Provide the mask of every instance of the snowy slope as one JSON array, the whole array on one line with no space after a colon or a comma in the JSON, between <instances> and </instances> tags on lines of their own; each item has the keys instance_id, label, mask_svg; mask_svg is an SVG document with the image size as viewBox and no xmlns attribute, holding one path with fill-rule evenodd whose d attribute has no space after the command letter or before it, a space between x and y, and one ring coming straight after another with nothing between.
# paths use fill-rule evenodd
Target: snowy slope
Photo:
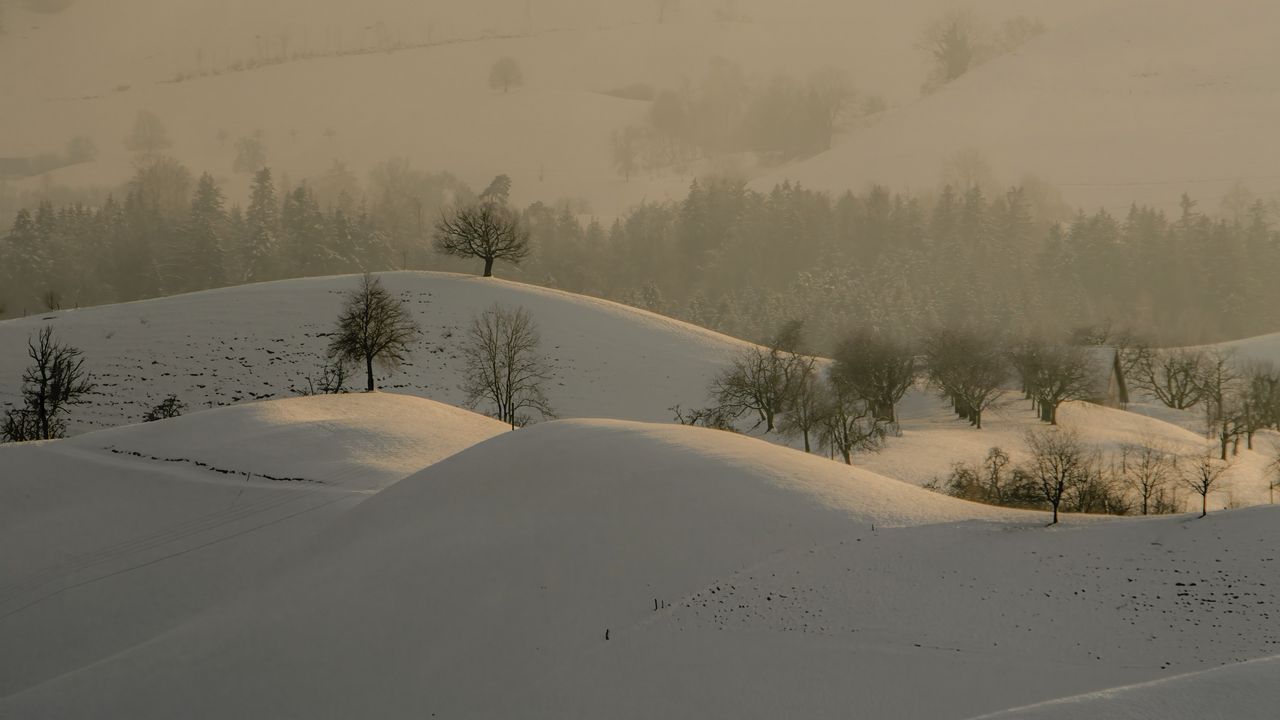
<instances>
[{"instance_id":1,"label":"snowy slope","mask_svg":"<svg viewBox=\"0 0 1280 720\"><path fill-rule=\"evenodd\" d=\"M283 281L216 290L148 301L59 312L0 323L0 402L14 402L25 362L24 341L42 325L51 325L59 338L83 349L101 388L90 404L73 412L71 433L134 422L169 393L175 393L193 409L292 395L306 387L306 376L318 376L330 332L345 294L359 282L356 276ZM410 361L381 385L389 391L417 395L456 405L462 405L460 344L472 317L496 303L526 307L541 329L543 354L556 366L558 380L547 393L558 414L565 417L615 417L647 421L670 421L672 405L702 403L708 380L744 343L681 322L606 301L493 279L435 273L389 273L380 275L389 290L407 302L424 332Z\"/></svg>"},{"instance_id":2,"label":"snowy slope","mask_svg":"<svg viewBox=\"0 0 1280 720\"><path fill-rule=\"evenodd\" d=\"M356 394L289 398L214 409L145 426L134 425L83 435L66 443L70 446L216 468L240 475L281 478L351 490L377 490L437 461L510 429L493 419L444 404L403 394Z\"/></svg>"},{"instance_id":3,"label":"snowy slope","mask_svg":"<svg viewBox=\"0 0 1280 720\"><path fill-rule=\"evenodd\" d=\"M1279 596L1273 579L1280 525L1272 508L1214 515L1202 521L1180 518L1078 522L1045 530L1042 515L1005 512L963 503L756 440L699 429L608 421L563 421L496 436L365 499L319 530L285 522L275 532L299 531L269 580L96 656L52 657L44 679L11 683L0 699L0 714L24 717L419 717L720 717L835 716L960 718L1276 654ZM97 617L120 598L147 595L165 611L174 574L218 567L220 550L204 549L124 582L69 590L64 609ZM0 620L0 652L10 652L31 620L30 609ZM84 593L96 594L97 611L75 604Z\"/></svg>"},{"instance_id":4,"label":"snowy slope","mask_svg":"<svg viewBox=\"0 0 1280 720\"><path fill-rule=\"evenodd\" d=\"M1131 720L1164 720L1168 718L1198 718L1206 720L1245 718L1265 718L1273 715L1280 700L1280 655L1226 667L1133 686L1123 687L984 716L993 720L1042 720L1078 718L1125 718Z\"/></svg>"},{"instance_id":5,"label":"snowy slope","mask_svg":"<svg viewBox=\"0 0 1280 720\"><path fill-rule=\"evenodd\" d=\"M317 374L342 294L358 282L354 276L279 281L125 304L56 312L0 324L0 403L15 402L26 359L22 343L44 323L53 327L58 337L83 349L100 386L88 405L72 411L72 434L137 422L148 409L173 392L194 410L291 396ZM410 361L382 384L386 390L462 405L460 343L472 316L495 303L525 306L542 329L543 351L556 367L558 378L547 391L559 417L672 422L671 407L706 405L708 383L746 343L707 330L608 301L504 281L439 273L389 273L381 276L389 289L407 302L425 332ZM901 410L903 433L879 453L859 457L859 466L918 485L946 475L954 462L977 462L995 445L1018 457L1026 430L1042 426L1024 401L1015 396L989 413L981 431L954 417L931 391L920 390L908 395ZM1071 402L1061 409L1062 424L1079 430L1085 442L1108 454L1124 443L1154 442L1182 455L1198 454L1205 446L1197 414L1173 417L1139 405L1135 409L1158 417ZM1235 507L1269 502L1267 465L1277 438L1262 432L1255 452L1243 451L1227 483L1210 497L1212 508ZM170 458L165 438L119 449ZM234 465L235 470L279 475L270 463L258 469ZM307 468L296 476L317 479L331 470ZM225 454L219 451L193 458L213 463ZM393 437L396 428L383 425L374 434ZM285 413L285 425L309 418ZM273 406L262 413L280 413L285 406ZM239 415L226 415L228 426L239 421ZM377 448L359 456L366 463Z\"/></svg>"},{"instance_id":6,"label":"snowy slope","mask_svg":"<svg viewBox=\"0 0 1280 720\"><path fill-rule=\"evenodd\" d=\"M306 545L308 536L374 491L458 451L506 431L504 425L480 416L419 398L381 393L279 400L196 413L173 420L119 428L62 441L0 446L0 642L12 651L0 654L0 694L51 677L160 633L188 617L270 577L281 556Z\"/></svg>"}]
</instances>

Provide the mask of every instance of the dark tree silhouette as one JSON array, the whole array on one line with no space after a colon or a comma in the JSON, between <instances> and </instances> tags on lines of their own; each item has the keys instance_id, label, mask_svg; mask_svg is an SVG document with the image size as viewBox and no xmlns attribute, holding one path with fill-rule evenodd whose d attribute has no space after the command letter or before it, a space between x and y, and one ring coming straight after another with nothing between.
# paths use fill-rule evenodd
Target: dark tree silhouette
<instances>
[{"instance_id":1,"label":"dark tree silhouette","mask_svg":"<svg viewBox=\"0 0 1280 720\"><path fill-rule=\"evenodd\" d=\"M1086 480L1091 471L1082 443L1074 432L1056 428L1029 431L1026 436L1026 444L1031 456L1026 471L1040 489L1041 498L1052 507L1052 524L1058 523L1059 507L1069 490Z\"/></svg>"},{"instance_id":2,"label":"dark tree silhouette","mask_svg":"<svg viewBox=\"0 0 1280 720\"><path fill-rule=\"evenodd\" d=\"M64 415L69 414L71 407L85 402L85 396L96 388L90 375L83 367L84 361L82 350L54 341L51 327L45 325L34 338L28 340L28 355L33 363L23 373L22 394L24 405L7 411L1 432L6 441L44 440L63 437L65 433Z\"/></svg>"},{"instance_id":3,"label":"dark tree silhouette","mask_svg":"<svg viewBox=\"0 0 1280 720\"><path fill-rule=\"evenodd\" d=\"M359 362L365 366L368 392L377 390L373 370L375 363L388 370L399 366L411 353L411 344L419 334L418 326L402 302L393 297L382 285L379 279L366 273L359 287L348 294L329 347L329 356L341 362Z\"/></svg>"},{"instance_id":4,"label":"dark tree silhouette","mask_svg":"<svg viewBox=\"0 0 1280 720\"><path fill-rule=\"evenodd\" d=\"M540 340L536 325L524 308L508 308L495 305L474 318L462 350L465 366L464 388L471 406L487 400L495 407L494 416L514 429L524 422L522 411L533 410L545 417L555 417L543 387L555 377L552 370L538 352Z\"/></svg>"},{"instance_id":5,"label":"dark tree silhouette","mask_svg":"<svg viewBox=\"0 0 1280 720\"><path fill-rule=\"evenodd\" d=\"M835 354L835 363L831 373L849 386L860 396L870 401L879 419L891 423L896 422L896 406L916 380L916 360L914 351L909 344L870 330L859 330L847 337L839 346Z\"/></svg>"},{"instance_id":6,"label":"dark tree silhouette","mask_svg":"<svg viewBox=\"0 0 1280 720\"><path fill-rule=\"evenodd\" d=\"M1199 517L1204 518L1207 514L1207 496L1217 488L1229 468L1229 464L1224 460L1216 459L1211 452L1207 451L1192 458L1183 460L1178 467L1183 481L1186 486L1202 497L1202 511Z\"/></svg>"},{"instance_id":7,"label":"dark tree silhouette","mask_svg":"<svg viewBox=\"0 0 1280 720\"><path fill-rule=\"evenodd\" d=\"M472 257L484 260L483 277L492 277L494 263L498 260L505 260L517 265L530 254L529 236L514 213L505 206L494 202L488 202L461 208L444 214L436 225L435 242L437 250L444 254L463 258Z\"/></svg>"}]
</instances>

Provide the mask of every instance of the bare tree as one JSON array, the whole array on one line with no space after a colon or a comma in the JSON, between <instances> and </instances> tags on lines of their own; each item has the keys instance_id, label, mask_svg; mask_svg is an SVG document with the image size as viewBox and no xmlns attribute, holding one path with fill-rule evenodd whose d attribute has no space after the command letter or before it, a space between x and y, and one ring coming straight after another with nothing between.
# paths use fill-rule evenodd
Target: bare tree
<instances>
[{"instance_id":1,"label":"bare tree","mask_svg":"<svg viewBox=\"0 0 1280 720\"><path fill-rule=\"evenodd\" d=\"M1206 363L1206 357L1202 351L1181 349L1171 350L1156 350L1144 349L1135 352L1133 362L1133 376L1138 387L1149 392L1165 405L1175 409L1188 409L1199 403L1203 397L1200 379Z\"/></svg>"},{"instance_id":2,"label":"bare tree","mask_svg":"<svg viewBox=\"0 0 1280 720\"><path fill-rule=\"evenodd\" d=\"M492 277L494 263L498 260L505 260L517 265L530 254L529 236L513 212L507 206L494 202L485 202L444 213L436 226L435 243L438 251L447 255L465 258L472 257L484 260L483 277Z\"/></svg>"},{"instance_id":3,"label":"bare tree","mask_svg":"<svg viewBox=\"0 0 1280 720\"><path fill-rule=\"evenodd\" d=\"M744 351L734 359L731 366L722 372L712 381L711 394L716 406L729 416L736 418L748 413L754 413L758 419L752 429L764 426L766 432L773 432L777 417L784 411L793 367L792 355L781 350L752 347Z\"/></svg>"},{"instance_id":4,"label":"bare tree","mask_svg":"<svg viewBox=\"0 0 1280 720\"><path fill-rule=\"evenodd\" d=\"M1154 441L1145 441L1139 444L1127 444L1121 447L1120 473L1126 483L1140 499L1141 515L1149 515L1153 500L1158 500L1167 487L1173 468L1172 453L1157 446Z\"/></svg>"},{"instance_id":5,"label":"bare tree","mask_svg":"<svg viewBox=\"0 0 1280 720\"><path fill-rule=\"evenodd\" d=\"M851 464L852 454L857 451L878 449L886 436L886 428L877 417L871 403L861 397L845 383L832 378L829 391L820 402L817 415L820 444L830 452L833 457L838 454L846 464Z\"/></svg>"},{"instance_id":6,"label":"bare tree","mask_svg":"<svg viewBox=\"0 0 1280 720\"><path fill-rule=\"evenodd\" d=\"M482 401L490 402L494 408L493 416L515 428L528 422L524 411L534 411L547 418L555 416L544 390L546 384L554 380L554 373L538 352L540 339L536 325L523 307L511 308L495 305L474 318L462 349L465 367L463 388L467 395L469 406L473 407Z\"/></svg>"},{"instance_id":7,"label":"bare tree","mask_svg":"<svg viewBox=\"0 0 1280 720\"><path fill-rule=\"evenodd\" d=\"M329 357L339 362L362 363L366 369L367 393L377 390L373 371L375 363L385 370L395 369L409 357L411 344L420 335L418 325L402 302L391 295L382 285L379 279L366 272L359 287L349 293L329 346Z\"/></svg>"},{"instance_id":8,"label":"bare tree","mask_svg":"<svg viewBox=\"0 0 1280 720\"><path fill-rule=\"evenodd\" d=\"M1008 366L995 337L961 330L943 329L934 332L926 341L925 351L930 381L944 397L950 400L958 415L981 430L983 412L996 404L1001 397L1001 388L1008 376Z\"/></svg>"},{"instance_id":9,"label":"bare tree","mask_svg":"<svg viewBox=\"0 0 1280 720\"><path fill-rule=\"evenodd\" d=\"M1078 435L1073 431L1061 428L1045 428L1026 432L1025 441L1031 456L1025 470L1036 483L1043 499L1051 508L1053 516L1051 524L1058 523L1059 509L1064 499L1073 487L1086 480L1090 470L1088 459Z\"/></svg>"},{"instance_id":10,"label":"bare tree","mask_svg":"<svg viewBox=\"0 0 1280 720\"><path fill-rule=\"evenodd\" d=\"M783 404L784 413L778 424L778 428L781 434L787 437L802 437L805 452L811 452L811 437L820 422L823 398L831 392L818 374L816 358L805 356L797 356L789 381Z\"/></svg>"},{"instance_id":11,"label":"bare tree","mask_svg":"<svg viewBox=\"0 0 1280 720\"><path fill-rule=\"evenodd\" d=\"M1272 363L1255 362L1244 370L1244 386L1242 390L1243 412L1243 428L1247 441L1247 449L1254 450L1254 437L1257 431L1264 428L1280 428L1280 370Z\"/></svg>"},{"instance_id":12,"label":"bare tree","mask_svg":"<svg viewBox=\"0 0 1280 720\"><path fill-rule=\"evenodd\" d=\"M910 345L885 334L860 329L842 341L835 353L835 363L831 372L861 397L869 400L879 419L889 423L897 423L896 407L916 379L916 359L914 350Z\"/></svg>"},{"instance_id":13,"label":"bare tree","mask_svg":"<svg viewBox=\"0 0 1280 720\"><path fill-rule=\"evenodd\" d=\"M166 129L158 117L150 111L145 109L138 112L130 132L125 138L124 143L127 149L138 154L147 155L158 153L168 149L172 145Z\"/></svg>"},{"instance_id":14,"label":"bare tree","mask_svg":"<svg viewBox=\"0 0 1280 720\"><path fill-rule=\"evenodd\" d=\"M492 89L502 89L505 95L512 87L523 86L524 79L522 71L518 63L512 57L503 57L492 66L489 78L489 84Z\"/></svg>"},{"instance_id":15,"label":"bare tree","mask_svg":"<svg viewBox=\"0 0 1280 720\"><path fill-rule=\"evenodd\" d=\"M1034 378L1031 384L1042 420L1057 425L1057 410L1063 402L1083 400L1096 396L1098 390L1094 362L1087 349L1073 346L1049 348L1036 364Z\"/></svg>"},{"instance_id":16,"label":"bare tree","mask_svg":"<svg viewBox=\"0 0 1280 720\"><path fill-rule=\"evenodd\" d=\"M1229 463L1222 459L1215 458L1210 450L1189 458L1184 458L1179 464L1179 470L1184 485L1202 497L1202 511L1199 517L1204 518L1207 514L1207 496L1219 487L1230 467Z\"/></svg>"},{"instance_id":17,"label":"bare tree","mask_svg":"<svg viewBox=\"0 0 1280 720\"><path fill-rule=\"evenodd\" d=\"M96 388L91 376L84 368L84 358L81 350L54 340L51 326L44 326L34 338L28 339L28 355L33 364L24 371L22 391L23 406L7 411L0 433L5 441L16 442L59 438L65 435L65 417L72 407L86 402L86 396Z\"/></svg>"},{"instance_id":18,"label":"bare tree","mask_svg":"<svg viewBox=\"0 0 1280 720\"><path fill-rule=\"evenodd\" d=\"M673 418L677 423L687 426L697 426L737 433L737 429L734 425L734 418L726 414L722 408L716 407L684 409L680 404L668 409L673 413Z\"/></svg>"},{"instance_id":19,"label":"bare tree","mask_svg":"<svg viewBox=\"0 0 1280 720\"><path fill-rule=\"evenodd\" d=\"M1204 407L1208 434L1218 440L1220 447L1220 460L1226 461L1228 448L1244 431L1244 402L1240 392L1241 375L1237 367L1235 354L1229 350L1215 349L1207 353L1198 376L1197 383Z\"/></svg>"}]
</instances>

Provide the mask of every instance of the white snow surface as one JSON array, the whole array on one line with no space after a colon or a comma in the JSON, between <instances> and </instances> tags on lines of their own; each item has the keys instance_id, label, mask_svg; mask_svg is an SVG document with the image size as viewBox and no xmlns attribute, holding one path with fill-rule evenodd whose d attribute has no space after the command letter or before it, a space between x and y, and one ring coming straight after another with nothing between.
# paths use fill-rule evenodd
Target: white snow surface
<instances>
[{"instance_id":1,"label":"white snow surface","mask_svg":"<svg viewBox=\"0 0 1280 720\"><path fill-rule=\"evenodd\" d=\"M306 387L306 376L317 377L344 294L358 285L358 275L280 281L220 289L145 301L62 311L0 323L0 402L16 402L26 358L24 342L45 324L62 340L82 349L100 388L88 405L75 409L69 427L72 434L134 422L171 392L194 409L289 396ZM707 382L745 343L679 321L607 301L491 278L428 272L397 272L378 275L389 291L405 302L423 331L410 360L379 384L390 392L412 394L455 405L463 405L461 345L473 316L496 304L527 309L541 330L542 352L555 368L559 380L546 390L558 414L564 417L610 417L647 421L670 421L672 405L704 403ZM363 389L362 372L351 383Z\"/></svg>"},{"instance_id":2,"label":"white snow surface","mask_svg":"<svg viewBox=\"0 0 1280 720\"><path fill-rule=\"evenodd\" d=\"M70 446L209 468L211 472L225 471L249 482L255 477L310 483L351 490L374 490L509 429L506 425L476 413L413 396L383 393L343 395L324 395L253 402L206 411L145 425L132 425L83 435L66 442Z\"/></svg>"},{"instance_id":3,"label":"white snow surface","mask_svg":"<svg viewBox=\"0 0 1280 720\"><path fill-rule=\"evenodd\" d=\"M1280 639L1275 571L1280 524L1272 507L1189 517L1099 521L1076 518L1046 530L1043 515L976 506L763 441L703 429L608 420L550 422L488 438L374 494L311 483L248 483L188 466L89 450L75 440L0 448L0 511L0 717L306 717L817 717L962 718L1274 655ZM398 403L404 400L380 394L331 402ZM218 413L200 413L187 420L215 426Z\"/></svg>"},{"instance_id":4,"label":"white snow surface","mask_svg":"<svg viewBox=\"0 0 1280 720\"><path fill-rule=\"evenodd\" d=\"M173 392L193 410L292 396L317 374L344 294L358 283L356 275L288 280L220 289L139 302L53 312L0 324L0 404L17 402L26 339L47 323L61 340L81 348L100 386L87 405L75 408L70 417L71 434L138 422L146 411ZM709 381L748 343L669 318L608 301L497 279L444 273L398 272L379 275L390 291L405 301L424 331L408 363L378 381L388 393L405 394L463 406L461 344L472 317L495 303L526 308L540 327L543 352L559 376L546 391L559 417L672 422L672 406L706 406ZM1019 458L1026 430L1043 426L1016 392L986 414L981 431L954 417L932 391L921 388L909 394L900 410L903 431L879 453L859 455L856 464L883 475L919 485L945 476L956 462L978 463L994 445ZM1067 403L1060 411L1062 425L1076 429L1091 447L1112 455L1125 443L1153 443L1185 456L1204 452L1203 421L1198 412L1178 412L1137 401L1129 412L1083 403ZM1255 452L1242 449L1224 483L1209 496L1212 509L1268 503L1275 434L1265 431L1256 437ZM226 470L324 480L332 470L298 467L283 450L276 462L259 453L260 468L236 462ZM170 438L149 440L135 434L138 446L118 442L119 450L166 458L185 457L166 450ZM1280 358L1274 336L1240 342L1253 349L1243 356ZM429 463L411 459L371 483L396 479ZM368 432L389 442L396 432L397 410L386 414L387 423ZM189 458L218 466L219 452ZM380 451L373 445L359 462L366 466ZM248 412L279 413L294 405ZM285 415L286 425L306 419ZM1186 491L1188 507L1200 500ZM800 444L770 435L773 442ZM227 414L227 426L240 421ZM360 451L352 434L351 451ZM214 445L233 441L210 438Z\"/></svg>"},{"instance_id":5,"label":"white snow surface","mask_svg":"<svg viewBox=\"0 0 1280 720\"><path fill-rule=\"evenodd\" d=\"M975 720L1067 720L1075 718L1090 718L1096 720L1163 720L1167 718L1192 717L1204 720L1232 720L1236 718L1263 718L1273 716L1280 701L1280 655L1207 671L1069 698L984 716Z\"/></svg>"}]
</instances>

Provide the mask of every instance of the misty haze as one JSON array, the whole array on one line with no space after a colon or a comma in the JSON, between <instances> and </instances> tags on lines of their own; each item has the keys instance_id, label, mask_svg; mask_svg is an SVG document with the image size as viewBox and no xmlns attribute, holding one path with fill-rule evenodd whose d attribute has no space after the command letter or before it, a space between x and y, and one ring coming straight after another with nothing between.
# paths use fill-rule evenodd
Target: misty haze
<instances>
[{"instance_id":1,"label":"misty haze","mask_svg":"<svg viewBox=\"0 0 1280 720\"><path fill-rule=\"evenodd\" d=\"M1280 104L1280 5L1266 0L790 0L0 0L0 718L1047 718L1276 719L1280 712L1280 148L1274 137Z\"/></svg>"}]
</instances>

